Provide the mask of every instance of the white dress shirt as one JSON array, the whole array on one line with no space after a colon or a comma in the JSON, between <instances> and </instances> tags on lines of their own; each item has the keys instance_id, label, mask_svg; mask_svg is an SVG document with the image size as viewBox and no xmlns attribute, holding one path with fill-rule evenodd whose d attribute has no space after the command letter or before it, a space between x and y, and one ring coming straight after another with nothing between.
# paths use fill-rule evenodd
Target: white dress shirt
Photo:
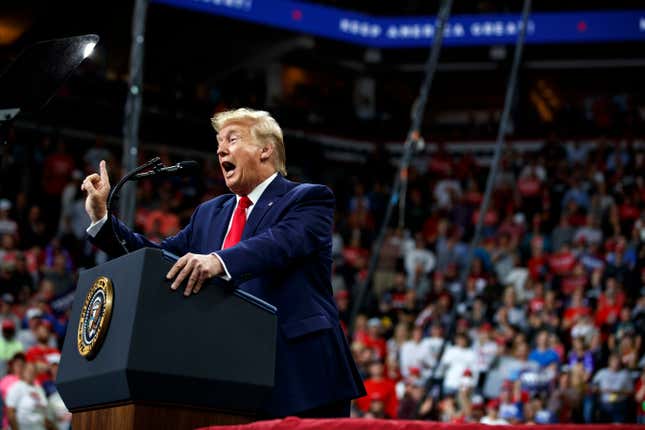
<instances>
[{"instance_id":1,"label":"white dress shirt","mask_svg":"<svg viewBox=\"0 0 645 430\"><path fill-rule=\"evenodd\" d=\"M269 177L254 188L247 196L252 203L245 211L246 214L247 221L255 205L271 182L274 180L278 173L276 172ZM91 224L86 230L88 235L94 238L96 235L107 220L107 213L103 218ZM225 272L221 277L226 280L230 280L231 277L222 259L214 252L212 254L220 261ZM224 241L230 230L232 223L233 216L231 216L229 220L228 226L224 237ZM236 195L236 204L232 213L234 213L241 197L242 196ZM218 246L221 249L223 242Z\"/></svg>"}]
</instances>

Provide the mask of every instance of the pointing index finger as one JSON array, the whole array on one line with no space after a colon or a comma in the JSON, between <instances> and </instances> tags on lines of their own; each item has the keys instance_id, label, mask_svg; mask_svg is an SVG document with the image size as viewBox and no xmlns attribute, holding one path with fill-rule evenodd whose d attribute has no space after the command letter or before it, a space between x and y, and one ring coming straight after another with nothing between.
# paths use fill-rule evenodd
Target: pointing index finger
<instances>
[{"instance_id":1,"label":"pointing index finger","mask_svg":"<svg viewBox=\"0 0 645 430\"><path fill-rule=\"evenodd\" d=\"M100 174L101 180L108 184L109 184L109 176L106 168L106 164L105 160L101 160L100 163L99 168L100 166Z\"/></svg>"}]
</instances>

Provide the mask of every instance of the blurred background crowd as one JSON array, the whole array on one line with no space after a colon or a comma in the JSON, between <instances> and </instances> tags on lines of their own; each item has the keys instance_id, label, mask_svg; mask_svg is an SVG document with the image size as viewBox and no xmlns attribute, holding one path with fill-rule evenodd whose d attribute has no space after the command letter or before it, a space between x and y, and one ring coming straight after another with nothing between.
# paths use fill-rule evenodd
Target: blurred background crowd
<instances>
[{"instance_id":1,"label":"blurred background crowd","mask_svg":"<svg viewBox=\"0 0 645 430\"><path fill-rule=\"evenodd\" d=\"M483 238L466 278L461 277L483 194L500 113L512 47L444 48L423 130L427 143L412 157L404 220L394 218L388 229L373 280L348 339L369 394L353 403L353 416L484 423L645 422L645 167L645 93L641 75L645 62L633 57L643 43L527 46L512 121L490 207L484 218ZM140 161L159 155L167 165L186 159L198 159L202 173L196 177L141 181L137 189L136 229L157 240L179 231L199 203L227 191L215 156L215 137L208 120L214 112L241 106L268 109L285 129L289 179L328 184L336 194L333 291L346 330L390 196L391 188L427 50L375 50L289 32L152 4L149 11ZM6 65L24 45L59 34L61 26L73 34L98 31L103 40L42 113L22 118L4 131L0 152L0 390L4 429L12 419L22 422L45 420L63 430L71 420L53 385L79 270L104 262L107 257L84 240L88 219L79 183L105 158L114 183L123 173L120 134L126 90L130 2L99 8L91 19L79 21L69 12L75 7L56 8L28 2L9 2L0 21L0 64ZM458 13L517 12L521 3L477 1L457 6ZM595 2L543 2L546 11L591 8ZM240 37L211 51L194 41L227 37L234 30ZM357 0L344 6L376 14L394 13ZM425 2L406 2L405 14L434 13ZM612 7L626 9L630 3L618 1Z\"/></svg>"}]
</instances>

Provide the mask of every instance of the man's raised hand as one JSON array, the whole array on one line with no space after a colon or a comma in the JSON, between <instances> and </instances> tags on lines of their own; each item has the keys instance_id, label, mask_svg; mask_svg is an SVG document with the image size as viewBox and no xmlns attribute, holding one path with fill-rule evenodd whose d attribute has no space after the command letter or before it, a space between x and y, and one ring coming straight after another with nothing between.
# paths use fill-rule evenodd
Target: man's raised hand
<instances>
[{"instance_id":1,"label":"man's raised hand","mask_svg":"<svg viewBox=\"0 0 645 430\"><path fill-rule=\"evenodd\" d=\"M81 189L87 193L85 204L85 208L88 215L93 223L98 221L106 215L107 209L107 200L111 188L105 160L101 160L99 167L100 174L95 173L90 175L85 178L81 185Z\"/></svg>"}]
</instances>

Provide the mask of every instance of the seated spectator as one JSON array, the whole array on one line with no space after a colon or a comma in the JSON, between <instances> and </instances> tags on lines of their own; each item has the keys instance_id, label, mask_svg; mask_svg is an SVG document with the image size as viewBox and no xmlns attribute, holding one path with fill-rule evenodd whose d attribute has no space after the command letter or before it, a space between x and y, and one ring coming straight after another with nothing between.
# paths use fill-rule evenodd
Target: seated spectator
<instances>
[{"instance_id":1,"label":"seated spectator","mask_svg":"<svg viewBox=\"0 0 645 430\"><path fill-rule=\"evenodd\" d=\"M584 243L592 245L599 245L602 241L602 231L600 228L600 224L598 219L593 216L593 214L587 214L586 225L577 229L575 233L573 238L573 242L576 243L582 240Z\"/></svg>"},{"instance_id":2,"label":"seated spectator","mask_svg":"<svg viewBox=\"0 0 645 430\"><path fill-rule=\"evenodd\" d=\"M577 321L571 329L570 334L571 338L582 337L586 344L590 344L592 340L598 333L597 327L593 324L591 317L587 315L579 315Z\"/></svg>"},{"instance_id":3,"label":"seated spectator","mask_svg":"<svg viewBox=\"0 0 645 430\"><path fill-rule=\"evenodd\" d=\"M431 273L435 266L435 259L434 254L427 249L422 234L418 233L415 238L415 245L414 249L408 250L404 256L404 261L408 284L408 288L416 290L418 296L426 295L429 290L429 282L427 276Z\"/></svg>"},{"instance_id":4,"label":"seated spectator","mask_svg":"<svg viewBox=\"0 0 645 430\"><path fill-rule=\"evenodd\" d=\"M480 423L488 425L508 425L509 423L508 421L498 416L499 400L493 399L486 404L486 415L480 419Z\"/></svg>"},{"instance_id":5,"label":"seated spectator","mask_svg":"<svg viewBox=\"0 0 645 430\"><path fill-rule=\"evenodd\" d=\"M563 245L571 243L573 239L575 233L575 229L570 225L568 217L564 214L560 216L559 224L552 230L551 236L551 241L552 250L557 251L561 250Z\"/></svg>"},{"instance_id":6,"label":"seated spectator","mask_svg":"<svg viewBox=\"0 0 645 430\"><path fill-rule=\"evenodd\" d=\"M595 366L593 354L586 345L584 337L578 336L573 338L573 345L571 350L568 355L568 365L571 367L580 364L585 373L585 380L589 380L595 369Z\"/></svg>"},{"instance_id":7,"label":"seated spectator","mask_svg":"<svg viewBox=\"0 0 645 430\"><path fill-rule=\"evenodd\" d=\"M499 350L499 346L493 339L493 329L491 323L484 323L479 329L477 338L474 345L474 350L476 357L476 363L473 371L479 375L478 387L482 387L484 383L487 373L490 369L493 362L497 357Z\"/></svg>"},{"instance_id":8,"label":"seated spectator","mask_svg":"<svg viewBox=\"0 0 645 430\"><path fill-rule=\"evenodd\" d=\"M374 412L374 402L382 402L382 405L377 404L376 407L383 412L382 418L396 418L398 409L398 401L395 390L395 382L384 376L384 367L382 359L377 359L372 361L369 367L369 377L364 382L367 395L356 400L356 404L359 409L365 413ZM383 406L380 409L378 406Z\"/></svg>"},{"instance_id":9,"label":"seated spectator","mask_svg":"<svg viewBox=\"0 0 645 430\"><path fill-rule=\"evenodd\" d=\"M533 422L536 424L552 424L557 422L557 419L554 413L547 408L545 406L544 402L541 397L538 396L531 401L531 408L533 415ZM528 420L527 423L531 423Z\"/></svg>"},{"instance_id":10,"label":"seated spectator","mask_svg":"<svg viewBox=\"0 0 645 430\"><path fill-rule=\"evenodd\" d=\"M634 399L636 404L637 414L637 424L645 424L645 368L643 368L636 382L635 389Z\"/></svg>"},{"instance_id":11,"label":"seated spectator","mask_svg":"<svg viewBox=\"0 0 645 430\"><path fill-rule=\"evenodd\" d=\"M387 348L386 341L383 335L383 329L382 322L377 318L372 318L367 321L367 335L364 337L363 342L367 348L374 350L379 358L383 360L387 357Z\"/></svg>"},{"instance_id":12,"label":"seated spectator","mask_svg":"<svg viewBox=\"0 0 645 430\"><path fill-rule=\"evenodd\" d=\"M629 400L633 393L633 382L628 372L622 368L619 355L613 354L609 358L608 367L599 370L593 379L593 383L599 395L599 405L601 418L602 422L609 423L623 423L627 421Z\"/></svg>"},{"instance_id":13,"label":"seated spectator","mask_svg":"<svg viewBox=\"0 0 645 430\"><path fill-rule=\"evenodd\" d=\"M536 339L536 346L529 355L529 360L537 363L542 369L554 364L558 364L559 360L558 354L552 349L548 347L548 332L544 331L539 332Z\"/></svg>"},{"instance_id":14,"label":"seated spectator","mask_svg":"<svg viewBox=\"0 0 645 430\"><path fill-rule=\"evenodd\" d=\"M8 390L6 398L7 414L10 425L15 429L43 430L52 428L53 424L49 419L47 415L47 409L48 405L47 398L43 389L36 381L36 369L34 364L27 362L22 369L20 380L13 384Z\"/></svg>"},{"instance_id":15,"label":"seated spectator","mask_svg":"<svg viewBox=\"0 0 645 430\"><path fill-rule=\"evenodd\" d=\"M516 303L515 290L511 287L507 287L504 291L503 302L502 306L498 310L497 314L495 315L495 319L498 324L502 322L503 318L510 324L522 328L526 327L526 312L524 308Z\"/></svg>"},{"instance_id":16,"label":"seated spectator","mask_svg":"<svg viewBox=\"0 0 645 430\"><path fill-rule=\"evenodd\" d=\"M571 371L569 366L564 366L558 377L558 385L551 393L548 399L547 406L553 417L553 422L569 423L572 422L582 422L582 407L584 391L580 386L575 386L571 380Z\"/></svg>"},{"instance_id":17,"label":"seated spectator","mask_svg":"<svg viewBox=\"0 0 645 430\"><path fill-rule=\"evenodd\" d=\"M460 386L460 382L464 373L468 368L472 372L476 367L476 356L474 351L469 345L469 338L464 334L457 334L455 337L455 344L446 349L440 363L440 368L444 371L443 388L445 393L452 394L456 393Z\"/></svg>"},{"instance_id":18,"label":"seated spectator","mask_svg":"<svg viewBox=\"0 0 645 430\"><path fill-rule=\"evenodd\" d=\"M434 404L432 397L426 395L425 384L420 378L413 378L405 381L404 386L404 393L399 403L399 409L397 417L400 419L412 420L413 419L419 420L424 419L428 419L432 411Z\"/></svg>"},{"instance_id":19,"label":"seated spectator","mask_svg":"<svg viewBox=\"0 0 645 430\"><path fill-rule=\"evenodd\" d=\"M0 370L3 371L6 369L6 364L15 354L23 351L23 344L15 338L16 328L15 323L10 319L6 319L2 321L2 334L0 337Z\"/></svg>"},{"instance_id":20,"label":"seated spectator","mask_svg":"<svg viewBox=\"0 0 645 430\"><path fill-rule=\"evenodd\" d=\"M35 334L37 343L33 346L26 350L26 357L28 362L36 364L37 378L38 383L42 385L45 381L51 381L52 376L49 371L49 356L53 354L56 355L60 355L60 349L51 346L52 341L51 324L48 320L41 319L39 324L35 330Z\"/></svg>"},{"instance_id":21,"label":"seated spectator","mask_svg":"<svg viewBox=\"0 0 645 430\"><path fill-rule=\"evenodd\" d=\"M0 394L3 405L2 422L2 428L5 429L9 428L9 424L6 411L7 395L9 390L19 379L26 361L24 354L20 352L11 357L7 364L6 372L2 378L0 378Z\"/></svg>"},{"instance_id":22,"label":"seated spectator","mask_svg":"<svg viewBox=\"0 0 645 430\"><path fill-rule=\"evenodd\" d=\"M12 206L11 202L7 199L2 198L4 199L0 199L0 236L5 235L15 236L18 232L18 226L16 222L9 217L9 211L11 210Z\"/></svg>"},{"instance_id":23,"label":"seated spectator","mask_svg":"<svg viewBox=\"0 0 645 430\"><path fill-rule=\"evenodd\" d=\"M406 378L410 377L411 369L420 369L422 377L425 379L430 376L434 364L430 346L430 339L423 337L423 328L419 326L415 326L412 331L412 338L401 345L400 362L400 367L401 375Z\"/></svg>"},{"instance_id":24,"label":"seated spectator","mask_svg":"<svg viewBox=\"0 0 645 430\"><path fill-rule=\"evenodd\" d=\"M563 315L563 326L567 328L572 327L578 320L580 316L587 316L591 315L591 310L587 304L583 296L582 289L578 289L574 290L570 298L570 301Z\"/></svg>"},{"instance_id":25,"label":"seated spectator","mask_svg":"<svg viewBox=\"0 0 645 430\"><path fill-rule=\"evenodd\" d=\"M515 352L515 357L517 360L516 368L510 373L509 378L512 381L521 389L521 392L531 395L545 392L549 387L550 382L555 378L551 367L545 368L541 368L537 362L528 359L529 353L529 347L525 340L516 341Z\"/></svg>"},{"instance_id":26,"label":"seated spectator","mask_svg":"<svg viewBox=\"0 0 645 430\"><path fill-rule=\"evenodd\" d=\"M13 322L15 327L18 327L20 323L20 319L16 316L12 310L12 307L15 301L14 296L8 293L5 293L0 296L0 324L6 320L9 320Z\"/></svg>"},{"instance_id":27,"label":"seated spectator","mask_svg":"<svg viewBox=\"0 0 645 430\"><path fill-rule=\"evenodd\" d=\"M576 263L576 258L567 242L563 242L558 251L558 252L550 256L549 263L551 272L556 275L561 277L565 277L571 274Z\"/></svg>"}]
</instances>

